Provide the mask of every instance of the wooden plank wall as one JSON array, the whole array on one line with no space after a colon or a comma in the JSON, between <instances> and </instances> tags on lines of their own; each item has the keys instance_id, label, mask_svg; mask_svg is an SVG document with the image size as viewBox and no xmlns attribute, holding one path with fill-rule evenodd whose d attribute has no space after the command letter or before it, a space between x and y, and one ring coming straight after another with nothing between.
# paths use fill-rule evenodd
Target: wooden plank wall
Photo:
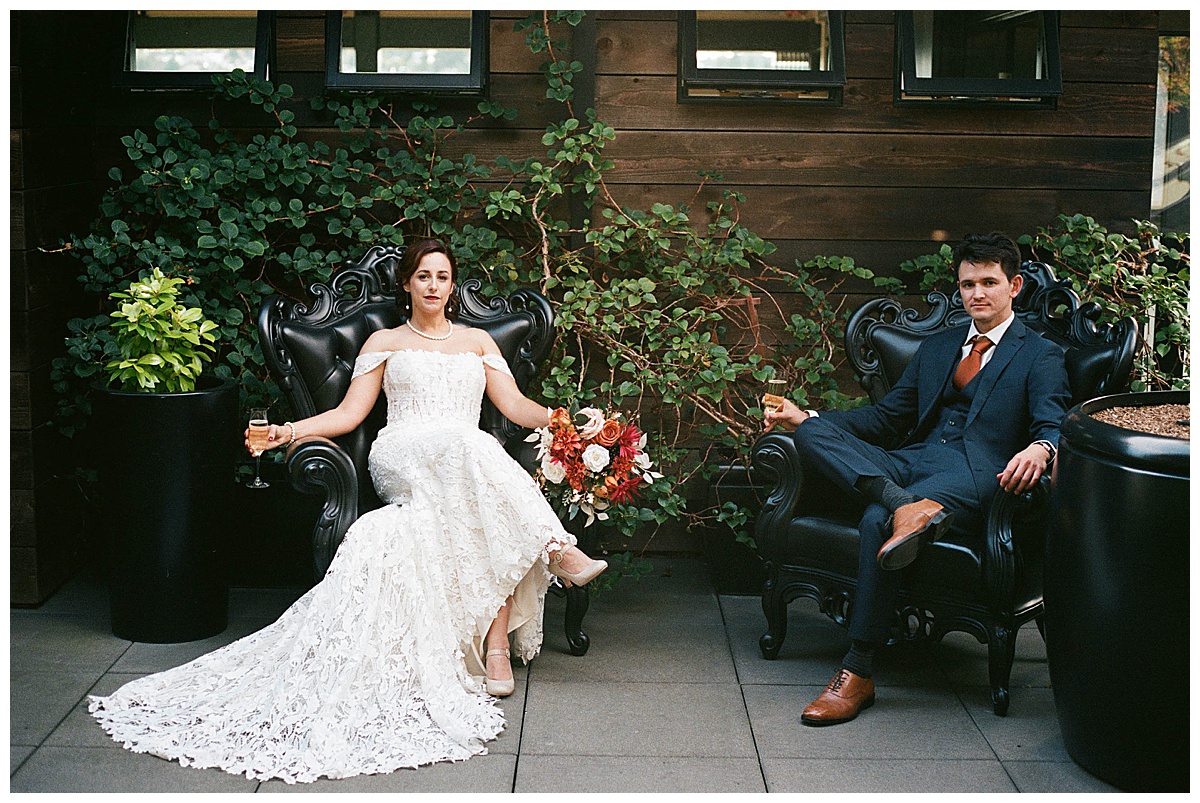
<instances>
[{"instance_id":1,"label":"wooden plank wall","mask_svg":"<svg viewBox=\"0 0 1200 803\"><path fill-rule=\"evenodd\" d=\"M1148 216L1157 56L1157 11L1063 11L1060 31L1064 92L1056 108L898 108L892 104L894 12L848 11L846 28L847 84L841 108L678 104L675 99L677 13L657 11L596 11L595 88L598 117L617 128L609 185L620 202L644 209L659 201L677 204L692 200L700 169L719 171L727 185L748 195L742 220L777 246L776 265L821 254L846 255L882 274L898 275L897 265L971 231L1001 229L1017 234L1032 231L1062 213L1084 212L1113 228L1131 231L1131 218ZM71 552L71 524L53 523L64 507L48 484L58 473L49 457L59 448L45 426L53 408L48 361L62 351L63 323L87 304L69 277L75 263L38 252L93 217L110 167L123 159L119 138L137 127L149 131L157 114L182 114L202 124L211 104L200 94L118 91L106 83L123 12L14 12L12 78L12 335L11 396L13 601L32 601L54 584ZM548 99L538 67L544 56L529 53L513 24L529 12L505 10L491 12L491 97L519 110L516 120L480 123L457 146L483 157L540 155L545 124L562 117L560 105ZM336 139L337 132L302 102L323 91L324 11L276 12L276 79L295 88L302 135ZM847 304L855 304L867 288L848 284ZM474 103L450 102L443 108L462 116ZM706 188L695 208L717 195Z\"/></svg>"},{"instance_id":2,"label":"wooden plank wall","mask_svg":"<svg viewBox=\"0 0 1200 803\"><path fill-rule=\"evenodd\" d=\"M899 261L936 250L940 238L954 240L971 231L1001 229L1016 235L1052 221L1058 213L1086 212L1103 222L1130 231L1129 218L1148 215L1157 49L1155 12L1066 12L1061 19L1063 94L1056 110L1019 108L901 108L893 105L893 12L848 11L846 35L847 87L840 108L773 105L735 106L676 103L676 28L675 13L599 15L597 99L598 115L619 130L610 152L616 163L613 182L621 187L620 201L643 207L657 200L681 202L691 197L698 167L721 172L729 185L749 196L742 220L777 245L785 262L818 254L848 255L878 272L894 274Z\"/></svg>"}]
</instances>

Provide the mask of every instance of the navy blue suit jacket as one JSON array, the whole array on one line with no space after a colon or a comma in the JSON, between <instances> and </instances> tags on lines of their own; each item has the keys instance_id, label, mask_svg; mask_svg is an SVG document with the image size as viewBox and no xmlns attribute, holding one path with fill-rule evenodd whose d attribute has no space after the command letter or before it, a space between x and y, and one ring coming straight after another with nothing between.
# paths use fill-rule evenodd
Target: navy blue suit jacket
<instances>
[{"instance_id":1,"label":"navy blue suit jacket","mask_svg":"<svg viewBox=\"0 0 1200 803\"><path fill-rule=\"evenodd\" d=\"M1036 440L1046 440L1058 446L1059 428L1068 411L1070 396L1063 349L1015 319L1003 336L992 357L977 378L978 386L963 429L964 450L981 500L990 500L999 486L996 476L1014 455ZM969 326L959 326L926 338L894 387L878 404L847 411L827 411L820 415L863 440L886 448L899 441L903 445L925 442L939 418L942 393L961 356Z\"/></svg>"}]
</instances>

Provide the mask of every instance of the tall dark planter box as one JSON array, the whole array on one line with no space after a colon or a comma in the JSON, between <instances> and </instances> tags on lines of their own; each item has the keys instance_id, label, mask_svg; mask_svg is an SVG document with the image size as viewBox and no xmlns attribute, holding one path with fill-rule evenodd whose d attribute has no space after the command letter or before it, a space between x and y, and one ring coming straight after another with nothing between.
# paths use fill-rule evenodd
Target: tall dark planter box
<instances>
[{"instance_id":1,"label":"tall dark planter box","mask_svg":"<svg viewBox=\"0 0 1200 803\"><path fill-rule=\"evenodd\" d=\"M705 555L714 588L718 594L741 595L761 595L766 577L765 567L757 552L747 544L736 541L732 531L721 525L705 527L702 534ZM752 474L744 465L734 463L719 466L708 492L707 505L719 507L728 501L757 512L767 489L754 485Z\"/></svg>"},{"instance_id":2,"label":"tall dark planter box","mask_svg":"<svg viewBox=\"0 0 1200 803\"><path fill-rule=\"evenodd\" d=\"M226 629L228 616L228 586L225 567L224 540L239 524L230 518L233 469L243 439L238 417L239 394L237 383L202 377L193 393L124 393L98 388L94 395L94 418L103 523L108 548L113 634L137 642L166 643L191 641L216 635Z\"/></svg>"},{"instance_id":3,"label":"tall dark planter box","mask_svg":"<svg viewBox=\"0 0 1200 803\"><path fill-rule=\"evenodd\" d=\"M1045 565L1045 629L1048 664L1060 726L1068 753L1078 764L1105 781L1128 791L1188 791L1189 778L1189 442L1113 426L1091 416L1112 407L1189 403L1189 393L1173 391L1116 395L1091 400L1071 410L1064 422L1054 476Z\"/></svg>"}]
</instances>

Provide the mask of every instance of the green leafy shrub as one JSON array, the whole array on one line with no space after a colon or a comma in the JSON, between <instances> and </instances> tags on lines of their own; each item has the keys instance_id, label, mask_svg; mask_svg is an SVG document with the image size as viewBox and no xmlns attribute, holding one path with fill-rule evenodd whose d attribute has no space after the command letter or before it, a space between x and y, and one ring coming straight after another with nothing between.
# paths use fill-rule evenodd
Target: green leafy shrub
<instances>
[{"instance_id":1,"label":"green leafy shrub","mask_svg":"<svg viewBox=\"0 0 1200 803\"><path fill-rule=\"evenodd\" d=\"M1031 247L1034 257L1054 266L1059 276L1068 275L1081 297L1098 302L1104 311L1100 321L1109 322L1132 315L1142 335L1131 384L1132 391L1190 388L1190 317L1188 312L1190 265L1186 234L1164 234L1150 221L1135 220L1137 234L1133 237L1109 231L1088 215L1059 215L1054 225L1038 229L1037 235L1023 235L1018 241Z\"/></svg>"},{"instance_id":2,"label":"green leafy shrub","mask_svg":"<svg viewBox=\"0 0 1200 803\"><path fill-rule=\"evenodd\" d=\"M147 279L132 283L127 292L115 292L109 297L119 301L118 309L111 314L114 345L119 356L106 363L105 368L113 384L126 391L168 392L187 392L192 390L204 364L213 358L216 324L204 319L200 308L182 306L178 300L179 286L185 283L182 279L167 277L156 267Z\"/></svg>"}]
</instances>

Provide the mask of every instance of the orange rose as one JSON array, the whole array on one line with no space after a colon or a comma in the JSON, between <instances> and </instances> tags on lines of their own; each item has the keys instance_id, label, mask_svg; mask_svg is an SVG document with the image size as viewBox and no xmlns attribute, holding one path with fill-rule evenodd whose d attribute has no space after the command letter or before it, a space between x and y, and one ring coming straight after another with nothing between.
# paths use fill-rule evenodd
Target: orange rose
<instances>
[{"instance_id":1,"label":"orange rose","mask_svg":"<svg viewBox=\"0 0 1200 803\"><path fill-rule=\"evenodd\" d=\"M571 426L571 418L568 411L561 407L552 411L550 418L550 424L556 428L563 428Z\"/></svg>"},{"instance_id":2,"label":"orange rose","mask_svg":"<svg viewBox=\"0 0 1200 803\"><path fill-rule=\"evenodd\" d=\"M617 443L623 430L622 424L615 420L607 420L604 424L600 431L595 437L595 442L606 447L610 447Z\"/></svg>"}]
</instances>

